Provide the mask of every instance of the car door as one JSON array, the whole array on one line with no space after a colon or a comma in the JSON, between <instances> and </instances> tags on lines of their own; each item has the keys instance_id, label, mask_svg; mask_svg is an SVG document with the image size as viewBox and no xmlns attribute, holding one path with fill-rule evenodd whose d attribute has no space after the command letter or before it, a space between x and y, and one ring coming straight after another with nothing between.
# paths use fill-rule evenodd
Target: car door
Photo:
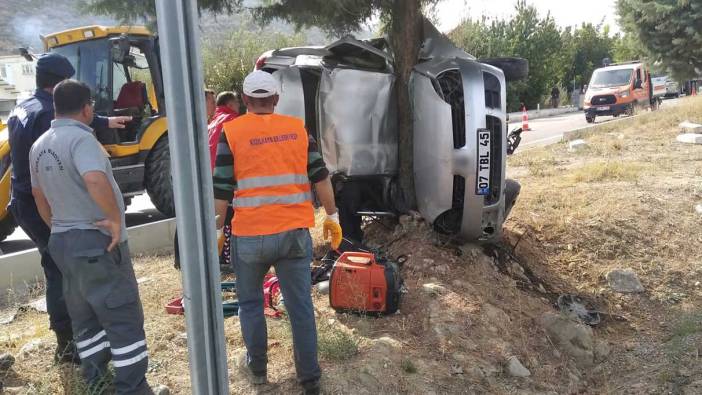
<instances>
[{"instance_id":1,"label":"car door","mask_svg":"<svg viewBox=\"0 0 702 395\"><path fill-rule=\"evenodd\" d=\"M397 154L396 104L394 90L395 77L392 73L392 58L388 53L365 42L354 39L349 36L336 41L325 48L332 54L323 58L317 101L321 151L326 163L330 171L341 173L347 176L371 176L396 174L398 165Z\"/></svg>"}]
</instances>

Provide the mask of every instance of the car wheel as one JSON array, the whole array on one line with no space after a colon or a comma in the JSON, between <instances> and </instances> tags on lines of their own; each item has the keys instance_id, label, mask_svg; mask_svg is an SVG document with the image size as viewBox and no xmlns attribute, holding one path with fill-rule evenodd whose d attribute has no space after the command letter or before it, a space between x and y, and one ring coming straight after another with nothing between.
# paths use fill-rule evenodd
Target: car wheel
<instances>
[{"instance_id":1,"label":"car wheel","mask_svg":"<svg viewBox=\"0 0 702 395\"><path fill-rule=\"evenodd\" d=\"M629 116L633 116L635 113L635 109L633 104L632 104L628 106L626 110L626 114Z\"/></svg>"},{"instance_id":2,"label":"car wheel","mask_svg":"<svg viewBox=\"0 0 702 395\"><path fill-rule=\"evenodd\" d=\"M158 140L150 152L145 164L145 186L148 194L153 204L160 212L169 217L175 216L175 211L172 180L170 162L170 156L167 133Z\"/></svg>"},{"instance_id":3,"label":"car wheel","mask_svg":"<svg viewBox=\"0 0 702 395\"><path fill-rule=\"evenodd\" d=\"M479 59L479 62L491 65L500 69L503 71L506 81L515 81L523 79L527 77L529 72L529 65L527 60L523 58L513 57L501 57L497 58L489 58Z\"/></svg>"},{"instance_id":4,"label":"car wheel","mask_svg":"<svg viewBox=\"0 0 702 395\"><path fill-rule=\"evenodd\" d=\"M17 226L17 225L11 212L8 211L6 215L0 222L0 241L4 240L13 233Z\"/></svg>"}]
</instances>

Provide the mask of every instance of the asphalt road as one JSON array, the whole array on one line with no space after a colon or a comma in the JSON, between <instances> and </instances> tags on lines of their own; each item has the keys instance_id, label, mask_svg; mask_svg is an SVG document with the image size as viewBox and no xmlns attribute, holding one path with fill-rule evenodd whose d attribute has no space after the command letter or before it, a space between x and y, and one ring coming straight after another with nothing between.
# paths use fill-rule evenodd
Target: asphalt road
<instances>
[{"instance_id":1,"label":"asphalt road","mask_svg":"<svg viewBox=\"0 0 702 395\"><path fill-rule=\"evenodd\" d=\"M594 124L588 124L585 119L584 112L581 111L562 115L532 120L528 122L531 130L522 133L522 140L516 152L531 147L544 146L560 141L564 132L592 126ZM659 110L664 111L670 107L676 105L685 98L665 100ZM616 118L609 116L603 117L597 117L594 125L610 122L616 119L623 119L627 117L623 116ZM521 117L509 123L509 129L510 131L521 127Z\"/></svg>"}]
</instances>

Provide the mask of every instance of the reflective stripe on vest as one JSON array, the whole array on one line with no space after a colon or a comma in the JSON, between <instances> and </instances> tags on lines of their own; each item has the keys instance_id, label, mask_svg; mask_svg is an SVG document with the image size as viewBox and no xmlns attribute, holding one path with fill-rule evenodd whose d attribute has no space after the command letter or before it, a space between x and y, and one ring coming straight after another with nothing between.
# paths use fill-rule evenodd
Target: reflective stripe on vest
<instances>
[{"instance_id":1,"label":"reflective stripe on vest","mask_svg":"<svg viewBox=\"0 0 702 395\"><path fill-rule=\"evenodd\" d=\"M292 184L309 184L309 179L307 175L293 174L286 174L284 175L268 176L256 177L252 177L240 180L237 180L237 190L241 191L254 188L278 186Z\"/></svg>"},{"instance_id":2,"label":"reflective stripe on vest","mask_svg":"<svg viewBox=\"0 0 702 395\"><path fill-rule=\"evenodd\" d=\"M290 195L270 196L263 196L240 198L235 198L232 203L234 208L253 207L258 207L268 205L281 204L296 204L308 202L311 202L312 198L311 192L305 192Z\"/></svg>"}]
</instances>

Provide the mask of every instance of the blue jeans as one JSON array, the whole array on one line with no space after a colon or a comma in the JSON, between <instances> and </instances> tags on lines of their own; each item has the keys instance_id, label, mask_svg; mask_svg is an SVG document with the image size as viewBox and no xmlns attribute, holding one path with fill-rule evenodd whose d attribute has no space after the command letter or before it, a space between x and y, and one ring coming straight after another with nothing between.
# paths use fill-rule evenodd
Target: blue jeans
<instances>
[{"instance_id":1,"label":"blue jeans","mask_svg":"<svg viewBox=\"0 0 702 395\"><path fill-rule=\"evenodd\" d=\"M271 265L275 268L291 324L294 347L294 358L299 382L304 383L319 379L321 374L317 356L317 339L315 319L311 295L311 283L312 241L308 229L297 229L276 234L261 236L233 236L231 246L233 266L236 274L237 294L239 302L239 317L243 338L248 352L248 366L255 375L263 375L267 369L267 328L264 313L263 280Z\"/></svg>"}]
</instances>

